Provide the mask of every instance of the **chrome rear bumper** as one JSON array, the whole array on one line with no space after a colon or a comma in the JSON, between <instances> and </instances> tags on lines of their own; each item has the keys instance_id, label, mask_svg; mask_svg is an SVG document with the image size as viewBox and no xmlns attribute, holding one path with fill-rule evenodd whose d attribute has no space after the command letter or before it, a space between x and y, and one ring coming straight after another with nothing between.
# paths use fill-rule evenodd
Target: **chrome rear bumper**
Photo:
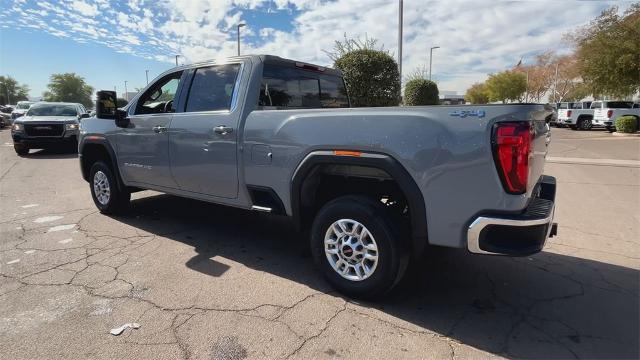
<instances>
[{"instance_id":1,"label":"chrome rear bumper","mask_svg":"<svg viewBox=\"0 0 640 360\"><path fill-rule=\"evenodd\" d=\"M496 214L484 214L477 217L470 224L467 231L467 248L471 253L482 254L520 256L524 256L539 252L543 248L547 238L554 236L557 232L557 224L553 223L555 208L555 193L556 185L555 178L550 176L542 176L536 191L536 195L522 213L510 215Z\"/></svg>"}]
</instances>

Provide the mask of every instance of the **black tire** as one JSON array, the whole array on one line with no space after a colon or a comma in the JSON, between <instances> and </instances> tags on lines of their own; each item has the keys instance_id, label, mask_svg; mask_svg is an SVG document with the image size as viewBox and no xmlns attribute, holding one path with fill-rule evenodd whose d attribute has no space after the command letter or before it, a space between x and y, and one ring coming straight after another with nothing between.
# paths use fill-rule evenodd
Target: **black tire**
<instances>
[{"instance_id":1,"label":"black tire","mask_svg":"<svg viewBox=\"0 0 640 360\"><path fill-rule=\"evenodd\" d=\"M572 129L570 130L578 130L578 127L575 125L570 125L568 126Z\"/></svg>"},{"instance_id":2,"label":"black tire","mask_svg":"<svg viewBox=\"0 0 640 360\"><path fill-rule=\"evenodd\" d=\"M94 163L91 167L89 179L89 183L93 201L101 213L106 214L115 214L123 212L129 205L131 193L125 190L120 190L113 172L110 167L103 162L99 161ZM97 197L94 183L96 176L101 177L100 173L106 177L106 185L109 191L109 196L105 199L103 196L102 201Z\"/></svg>"},{"instance_id":3,"label":"black tire","mask_svg":"<svg viewBox=\"0 0 640 360\"><path fill-rule=\"evenodd\" d=\"M616 128L614 127L609 126L611 127L606 127L606 130L610 133L612 133L616 131Z\"/></svg>"},{"instance_id":4,"label":"black tire","mask_svg":"<svg viewBox=\"0 0 640 360\"><path fill-rule=\"evenodd\" d=\"M583 131L587 131L591 129L593 125L592 123L592 119L588 118L581 118L583 119L578 119L578 121L577 125L578 129Z\"/></svg>"},{"instance_id":5,"label":"black tire","mask_svg":"<svg viewBox=\"0 0 640 360\"><path fill-rule=\"evenodd\" d=\"M363 196L348 195L333 200L324 205L316 215L311 230L311 251L316 263L329 283L342 293L355 298L374 298L386 294L401 280L409 261L409 254L406 243L401 243L402 233L396 226L391 213L379 202ZM378 258L375 270L365 279L357 281L348 279L339 274L331 265L324 249L324 243L325 235L333 223L341 219L349 219L354 220L365 226L375 240Z\"/></svg>"},{"instance_id":6,"label":"black tire","mask_svg":"<svg viewBox=\"0 0 640 360\"><path fill-rule=\"evenodd\" d=\"M14 144L14 149L17 155L22 156L29 154L29 148L26 146L22 144Z\"/></svg>"}]
</instances>

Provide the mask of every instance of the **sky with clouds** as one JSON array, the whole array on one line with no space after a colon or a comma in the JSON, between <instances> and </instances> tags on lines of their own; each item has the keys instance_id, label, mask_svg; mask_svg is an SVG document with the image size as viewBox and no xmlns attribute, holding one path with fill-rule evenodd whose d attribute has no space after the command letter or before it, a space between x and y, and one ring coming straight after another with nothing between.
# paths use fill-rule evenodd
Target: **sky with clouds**
<instances>
[{"instance_id":1,"label":"sky with clouds","mask_svg":"<svg viewBox=\"0 0 640 360\"><path fill-rule=\"evenodd\" d=\"M50 74L57 72L75 72L85 77L95 89L110 89L115 86L122 92L126 79L130 89L146 85L145 70L149 70L151 78L172 66L175 54L181 54L180 63L236 55L236 23L247 23L241 32L242 53L265 53L328 66L331 62L324 50L332 50L334 40L341 40L345 33L350 37L373 37L395 56L397 51L398 1L394 0L137 0L119 1L97 0L0 0L2 7L0 14L0 73L13 76L20 82L29 85L33 96L39 96L45 89ZM514 2L484 1L442 1L404 0L403 73L408 73L427 66L430 46L441 46L433 54L433 76L441 90L456 91L461 94L473 83L484 80L488 74L511 67L523 56L525 64L536 54L546 50L569 51L562 38L565 33L587 23L609 6L618 5L623 11L629 2L519 1Z\"/></svg>"}]
</instances>

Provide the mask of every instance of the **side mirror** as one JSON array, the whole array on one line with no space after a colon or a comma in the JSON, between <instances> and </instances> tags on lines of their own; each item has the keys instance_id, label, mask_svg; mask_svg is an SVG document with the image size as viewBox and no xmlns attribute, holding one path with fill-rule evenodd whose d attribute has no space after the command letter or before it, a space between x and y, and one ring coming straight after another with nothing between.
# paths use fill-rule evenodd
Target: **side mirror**
<instances>
[{"instance_id":1,"label":"side mirror","mask_svg":"<svg viewBox=\"0 0 640 360\"><path fill-rule=\"evenodd\" d=\"M116 91L111 91L103 90L97 92L96 109L96 115L98 118L109 119L115 119L116 126L124 128L128 127L130 122L125 111L121 110L117 108L117 100Z\"/></svg>"},{"instance_id":2,"label":"side mirror","mask_svg":"<svg viewBox=\"0 0 640 360\"><path fill-rule=\"evenodd\" d=\"M96 107L96 115L98 118L111 119L116 119L117 102L116 91L109 91L103 90L97 92Z\"/></svg>"},{"instance_id":3,"label":"side mirror","mask_svg":"<svg viewBox=\"0 0 640 360\"><path fill-rule=\"evenodd\" d=\"M80 115L81 120L83 118L88 118L92 116L88 113L84 113Z\"/></svg>"},{"instance_id":4,"label":"side mirror","mask_svg":"<svg viewBox=\"0 0 640 360\"><path fill-rule=\"evenodd\" d=\"M125 128L129 127L130 123L130 119L128 117L126 112L120 109L116 109L115 123L116 125L117 126L121 128Z\"/></svg>"}]
</instances>

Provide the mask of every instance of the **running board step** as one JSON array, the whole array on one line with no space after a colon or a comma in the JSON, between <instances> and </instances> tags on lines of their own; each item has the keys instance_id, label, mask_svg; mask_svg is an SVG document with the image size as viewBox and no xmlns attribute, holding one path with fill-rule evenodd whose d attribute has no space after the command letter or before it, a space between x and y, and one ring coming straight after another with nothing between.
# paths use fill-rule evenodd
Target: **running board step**
<instances>
[{"instance_id":1,"label":"running board step","mask_svg":"<svg viewBox=\"0 0 640 360\"><path fill-rule=\"evenodd\" d=\"M272 208L260 206L254 205L251 208L251 210L257 211L270 213L272 212Z\"/></svg>"}]
</instances>

